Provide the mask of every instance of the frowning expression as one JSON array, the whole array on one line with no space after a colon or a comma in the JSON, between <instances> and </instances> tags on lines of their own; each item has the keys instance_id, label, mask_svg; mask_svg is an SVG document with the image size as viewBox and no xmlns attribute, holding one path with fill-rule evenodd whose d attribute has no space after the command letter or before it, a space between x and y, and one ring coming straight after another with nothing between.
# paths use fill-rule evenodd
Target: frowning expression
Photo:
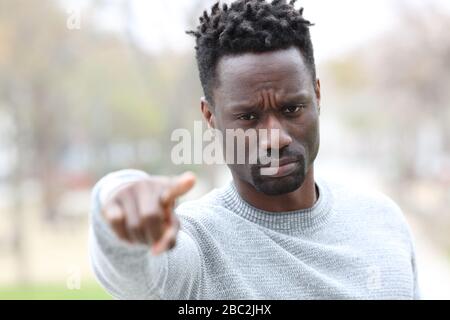
<instances>
[{"instance_id":1,"label":"frowning expression","mask_svg":"<svg viewBox=\"0 0 450 320\"><path fill-rule=\"evenodd\" d=\"M276 174L271 176L262 175L260 164L228 164L234 177L242 180L254 186L258 191L271 195L278 195L295 191L302 185L307 172L313 163L318 153L320 141L319 127L320 83L312 78L312 73L308 68L301 52L295 46L287 49L260 53L249 53L225 56L220 59L216 69L217 84L213 92L214 105L210 122L215 127L223 132L227 129L254 129L258 131L265 128L269 133L276 128L278 132L277 146L270 137L265 141L259 141L259 148L263 147L270 155L275 145L281 162Z\"/></svg>"}]
</instances>

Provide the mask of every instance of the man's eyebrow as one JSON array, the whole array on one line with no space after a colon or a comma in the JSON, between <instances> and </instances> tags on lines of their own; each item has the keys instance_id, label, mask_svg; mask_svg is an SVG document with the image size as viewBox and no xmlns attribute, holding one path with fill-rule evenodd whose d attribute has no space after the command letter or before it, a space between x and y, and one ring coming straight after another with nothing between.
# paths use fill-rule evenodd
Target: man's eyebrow
<instances>
[{"instance_id":1,"label":"man's eyebrow","mask_svg":"<svg viewBox=\"0 0 450 320\"><path fill-rule=\"evenodd\" d=\"M234 111L253 111L257 107L256 105L249 102L244 102L240 103L237 103L229 106L228 109L233 112Z\"/></svg>"},{"instance_id":2,"label":"man's eyebrow","mask_svg":"<svg viewBox=\"0 0 450 320\"><path fill-rule=\"evenodd\" d=\"M303 102L308 101L312 98L311 94L303 92L304 93L299 93L292 95L288 96L280 101L282 104L293 103Z\"/></svg>"},{"instance_id":3,"label":"man's eyebrow","mask_svg":"<svg viewBox=\"0 0 450 320\"><path fill-rule=\"evenodd\" d=\"M310 101L312 97L311 94L304 92L294 94L290 95L285 98L280 100L280 107L284 107L287 105L292 104L296 104ZM231 111L231 112L235 112L239 111L248 112L253 111L258 108L258 105L253 103L253 104L249 101L247 102L243 102L237 103L230 105L227 109Z\"/></svg>"}]
</instances>

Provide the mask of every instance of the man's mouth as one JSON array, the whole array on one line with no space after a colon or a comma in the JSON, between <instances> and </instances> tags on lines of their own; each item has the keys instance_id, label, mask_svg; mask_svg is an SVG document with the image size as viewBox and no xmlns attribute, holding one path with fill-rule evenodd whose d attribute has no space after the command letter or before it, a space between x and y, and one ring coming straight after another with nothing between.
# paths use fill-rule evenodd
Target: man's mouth
<instances>
[{"instance_id":1,"label":"man's mouth","mask_svg":"<svg viewBox=\"0 0 450 320\"><path fill-rule=\"evenodd\" d=\"M261 175L265 176L269 176L274 178L278 178L285 177L293 173L297 168L299 164L300 160L297 158L281 158L283 159L273 161L266 165L260 167L260 171Z\"/></svg>"}]
</instances>

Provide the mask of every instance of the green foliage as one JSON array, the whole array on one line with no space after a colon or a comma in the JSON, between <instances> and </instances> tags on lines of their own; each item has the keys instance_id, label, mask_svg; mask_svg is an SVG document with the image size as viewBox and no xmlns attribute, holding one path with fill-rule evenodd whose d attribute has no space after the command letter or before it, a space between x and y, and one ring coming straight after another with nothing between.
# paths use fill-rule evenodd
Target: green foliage
<instances>
[{"instance_id":1,"label":"green foliage","mask_svg":"<svg viewBox=\"0 0 450 320\"><path fill-rule=\"evenodd\" d=\"M93 282L85 285L83 284L79 290L70 290L65 287L65 284L52 284L46 283L20 286L4 287L0 288L0 300L109 300L113 298L107 293L97 284Z\"/></svg>"}]
</instances>

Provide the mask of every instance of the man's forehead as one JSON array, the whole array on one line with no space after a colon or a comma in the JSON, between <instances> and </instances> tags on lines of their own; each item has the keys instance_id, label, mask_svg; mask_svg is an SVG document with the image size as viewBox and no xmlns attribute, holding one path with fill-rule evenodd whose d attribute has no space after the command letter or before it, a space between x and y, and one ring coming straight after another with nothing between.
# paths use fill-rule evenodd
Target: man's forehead
<instances>
[{"instance_id":1,"label":"man's forehead","mask_svg":"<svg viewBox=\"0 0 450 320\"><path fill-rule=\"evenodd\" d=\"M215 92L219 95L227 95L225 96L235 95L241 100L239 96L253 94L265 89L270 89L288 93L296 93L303 87L311 83L310 75L300 51L293 46L292 48L263 53L248 53L237 55L223 57L218 64L217 73L219 86Z\"/></svg>"},{"instance_id":2,"label":"man's forehead","mask_svg":"<svg viewBox=\"0 0 450 320\"><path fill-rule=\"evenodd\" d=\"M236 55L228 55L221 58L217 66L217 75L220 84L230 85L235 84L242 85L246 83L259 82L275 82L285 80L286 77L301 77L303 73L306 78L308 71L303 56L297 48L293 47L286 49L260 53L247 53Z\"/></svg>"}]
</instances>

